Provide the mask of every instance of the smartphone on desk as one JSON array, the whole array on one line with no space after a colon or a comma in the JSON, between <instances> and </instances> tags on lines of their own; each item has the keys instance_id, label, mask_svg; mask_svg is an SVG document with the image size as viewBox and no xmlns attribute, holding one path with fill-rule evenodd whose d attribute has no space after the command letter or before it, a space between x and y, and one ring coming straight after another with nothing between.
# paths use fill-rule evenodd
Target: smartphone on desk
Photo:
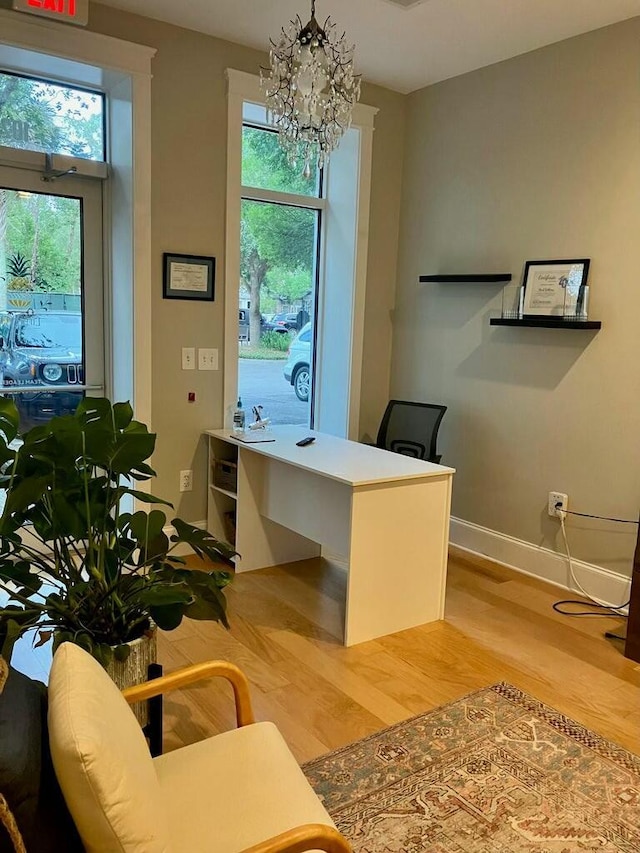
<instances>
[{"instance_id":1,"label":"smartphone on desk","mask_svg":"<svg viewBox=\"0 0 640 853\"><path fill-rule=\"evenodd\" d=\"M309 445L316 441L314 436L308 436L295 443L297 444L295 445L299 447L304 447Z\"/></svg>"}]
</instances>

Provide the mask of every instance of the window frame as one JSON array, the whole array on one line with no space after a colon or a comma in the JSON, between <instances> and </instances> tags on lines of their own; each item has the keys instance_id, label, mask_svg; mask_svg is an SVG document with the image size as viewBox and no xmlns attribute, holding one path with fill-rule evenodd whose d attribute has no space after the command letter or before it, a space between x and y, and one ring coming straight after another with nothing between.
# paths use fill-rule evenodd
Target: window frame
<instances>
[{"instance_id":1,"label":"window frame","mask_svg":"<svg viewBox=\"0 0 640 853\"><path fill-rule=\"evenodd\" d=\"M325 212L327 208L327 201L325 195L326 183L322 170L319 177L319 191L317 195L305 195L258 188L242 183L240 189L240 206L245 201L260 202L270 204L279 204L286 207L295 207L312 211L317 214L316 237L314 251L313 294L313 314L314 320L312 327L313 334L310 341L311 374L314 380L309 401L309 427L314 428L315 412L315 370L318 334L317 325L319 289L324 273L323 265L325 234ZM241 147L243 137L242 133L245 127L259 129L276 135L277 131L267 124L262 124L254 120L246 121L243 116L241 132ZM243 99L243 112L246 101ZM236 397L240 395L236 390Z\"/></svg>"},{"instance_id":2,"label":"window frame","mask_svg":"<svg viewBox=\"0 0 640 853\"><path fill-rule=\"evenodd\" d=\"M103 204L105 291L105 383L112 397L131 400L137 418L152 427L152 381L150 317L152 301L152 274L150 210L151 206L151 61L156 49L85 30L79 30L42 19L36 20L17 12L0 9L0 64L4 70L104 92L106 99L105 119L107 126L106 150L111 169L119 178L106 185ZM79 163L78 174L86 174L79 165L92 164L105 168L105 164L72 158ZM55 155L53 162L57 170L59 159L66 155ZM112 340L118 327L118 347ZM33 154L10 149L17 154Z\"/></svg>"},{"instance_id":3,"label":"window frame","mask_svg":"<svg viewBox=\"0 0 640 853\"><path fill-rule=\"evenodd\" d=\"M239 307L238 283L240 276L240 224L243 193L252 189L242 187L242 133L243 123L259 126L257 122L244 122L243 107L246 101L263 107L265 103L258 76L227 68L228 121L227 136L227 184L225 325L222 427L230 427L238 389L237 314ZM354 268L352 301L353 307L349 372L349 400L343 433L348 438L357 440L359 430L364 328L364 309L368 247L369 215L374 119L378 109L359 103L354 110L353 125L360 133L359 157L357 181L357 221L354 225ZM297 199L304 198L303 207L313 207L313 201L321 202L321 228L325 228L328 205L326 196L328 183L322 180L322 198L293 196ZM318 261L320 281L322 281L327 251L331 251L325 240ZM265 197L272 194L281 198L288 195L260 189L260 200L269 200ZM314 350L318 350L317 329L315 335ZM322 429L322 422L316 424L316 428ZM331 169L331 162L325 171Z\"/></svg>"}]
</instances>

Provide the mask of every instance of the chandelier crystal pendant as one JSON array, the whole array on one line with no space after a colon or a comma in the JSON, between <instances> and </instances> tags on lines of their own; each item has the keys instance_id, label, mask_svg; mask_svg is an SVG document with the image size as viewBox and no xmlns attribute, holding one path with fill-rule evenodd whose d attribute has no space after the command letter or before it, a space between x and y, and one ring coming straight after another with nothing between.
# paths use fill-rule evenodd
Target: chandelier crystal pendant
<instances>
[{"instance_id":1,"label":"chandelier crystal pendant","mask_svg":"<svg viewBox=\"0 0 640 853\"><path fill-rule=\"evenodd\" d=\"M311 1L311 21L304 27L300 15L283 29L278 43L271 38L270 68L261 70L261 85L265 94L268 120L278 129L280 144L287 154L288 161L293 165L301 161L304 165L304 175L310 177L311 162L316 161L319 168L323 167L332 151L336 149L344 133L351 125L353 109L360 96L361 78L353 72L354 46L346 43L344 33L338 37L335 23L328 17L323 27L319 26L315 16L315 0Z\"/></svg>"}]
</instances>

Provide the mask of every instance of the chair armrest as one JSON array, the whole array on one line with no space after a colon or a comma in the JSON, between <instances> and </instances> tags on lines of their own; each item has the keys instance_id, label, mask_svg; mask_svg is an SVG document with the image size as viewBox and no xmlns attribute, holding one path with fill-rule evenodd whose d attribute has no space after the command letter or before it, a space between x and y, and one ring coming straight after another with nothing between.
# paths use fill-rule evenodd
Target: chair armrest
<instances>
[{"instance_id":1,"label":"chair armrest","mask_svg":"<svg viewBox=\"0 0 640 853\"><path fill-rule=\"evenodd\" d=\"M344 836L331 826L322 824L307 824L295 828L244 850L242 853L303 853L310 850L321 850L327 853L352 853L351 846Z\"/></svg>"},{"instance_id":2,"label":"chair armrest","mask_svg":"<svg viewBox=\"0 0 640 853\"><path fill-rule=\"evenodd\" d=\"M255 720L252 708L248 680L242 671L236 666L226 661L209 661L192 665L176 670L169 674L123 690L123 697L130 703L140 702L171 691L214 677L222 677L229 681L233 688L236 706L236 716L238 727L254 724Z\"/></svg>"}]
</instances>

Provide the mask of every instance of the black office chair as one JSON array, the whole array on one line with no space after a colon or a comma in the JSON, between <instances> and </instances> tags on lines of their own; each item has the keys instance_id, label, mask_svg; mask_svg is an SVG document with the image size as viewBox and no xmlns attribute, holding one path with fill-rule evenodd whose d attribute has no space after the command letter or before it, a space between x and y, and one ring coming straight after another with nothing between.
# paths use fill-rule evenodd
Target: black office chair
<instances>
[{"instance_id":1,"label":"black office chair","mask_svg":"<svg viewBox=\"0 0 640 853\"><path fill-rule=\"evenodd\" d=\"M382 419L375 445L380 448L436 463L440 463L441 457L437 452L437 434L447 407L442 405L396 400L391 400L388 404Z\"/></svg>"}]
</instances>

